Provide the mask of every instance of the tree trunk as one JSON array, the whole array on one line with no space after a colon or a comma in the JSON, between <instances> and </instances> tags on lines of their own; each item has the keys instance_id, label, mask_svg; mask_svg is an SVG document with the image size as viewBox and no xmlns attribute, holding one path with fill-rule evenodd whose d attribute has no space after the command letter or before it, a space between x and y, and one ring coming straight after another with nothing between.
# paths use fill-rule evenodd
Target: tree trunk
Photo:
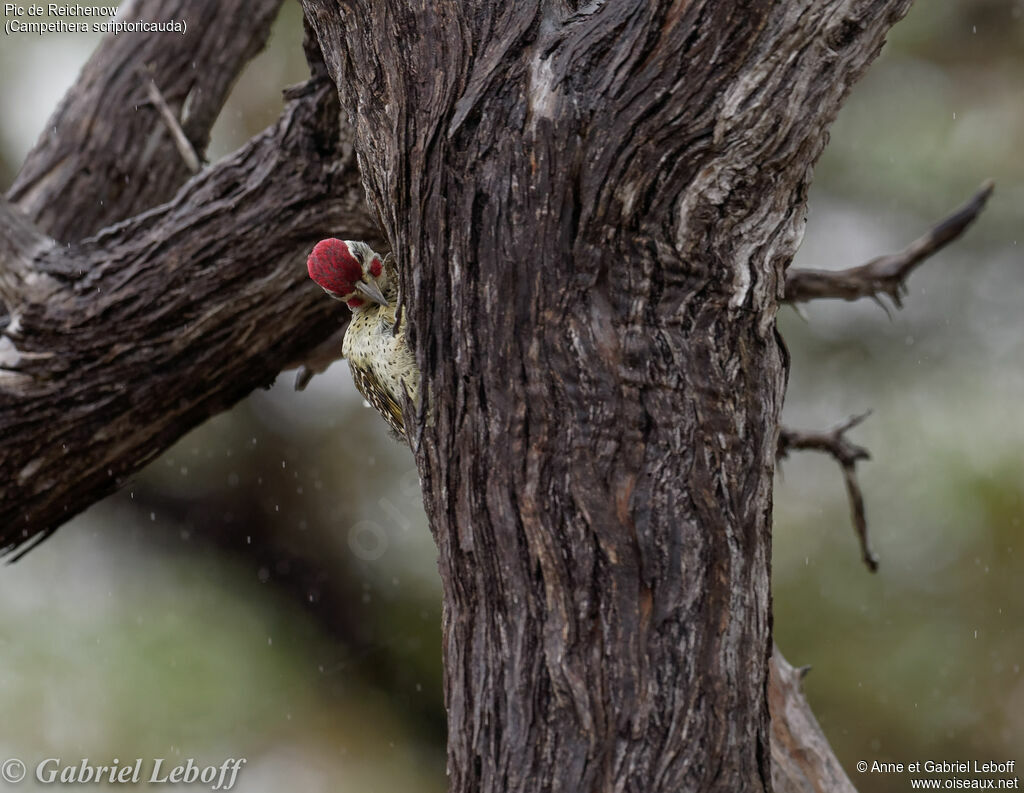
<instances>
[{"instance_id":1,"label":"tree trunk","mask_svg":"<svg viewBox=\"0 0 1024 793\"><path fill-rule=\"evenodd\" d=\"M910 0L832 0L470 4L303 0L352 123L365 187L398 259L411 335L425 381L413 444L439 549L445 611L444 638L452 791L757 791L770 789L768 715L770 491L787 362L773 325L787 266L801 236L810 170L843 97Z\"/></svg>"}]
</instances>

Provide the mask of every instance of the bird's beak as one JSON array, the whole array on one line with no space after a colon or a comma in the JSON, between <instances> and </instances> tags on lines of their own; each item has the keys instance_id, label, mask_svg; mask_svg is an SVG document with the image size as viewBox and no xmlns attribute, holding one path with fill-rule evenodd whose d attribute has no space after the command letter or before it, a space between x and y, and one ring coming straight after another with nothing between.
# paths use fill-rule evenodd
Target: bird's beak
<instances>
[{"instance_id":1,"label":"bird's beak","mask_svg":"<svg viewBox=\"0 0 1024 793\"><path fill-rule=\"evenodd\" d=\"M360 281L355 286L357 291L366 297L382 306L388 306L389 303L375 283L367 283Z\"/></svg>"}]
</instances>

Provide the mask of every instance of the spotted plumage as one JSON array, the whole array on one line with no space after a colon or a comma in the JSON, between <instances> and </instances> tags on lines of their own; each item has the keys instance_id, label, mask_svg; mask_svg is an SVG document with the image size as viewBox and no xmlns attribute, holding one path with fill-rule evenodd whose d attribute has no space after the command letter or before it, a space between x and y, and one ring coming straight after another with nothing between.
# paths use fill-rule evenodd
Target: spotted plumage
<instances>
[{"instance_id":1,"label":"spotted plumage","mask_svg":"<svg viewBox=\"0 0 1024 793\"><path fill-rule=\"evenodd\" d=\"M390 264L363 242L326 239L316 245L307 262L308 273L329 295L346 303L354 313L344 337L342 352L348 363L356 386L364 397L388 423L397 436L405 437L402 407L406 394L414 405L418 394L420 376L401 324L396 329L397 278Z\"/></svg>"}]
</instances>

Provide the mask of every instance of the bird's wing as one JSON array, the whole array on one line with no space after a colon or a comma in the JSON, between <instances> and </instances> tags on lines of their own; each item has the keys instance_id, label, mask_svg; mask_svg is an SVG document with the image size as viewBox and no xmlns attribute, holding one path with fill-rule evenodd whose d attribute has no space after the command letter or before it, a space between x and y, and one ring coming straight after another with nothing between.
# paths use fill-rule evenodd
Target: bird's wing
<instances>
[{"instance_id":1,"label":"bird's wing","mask_svg":"<svg viewBox=\"0 0 1024 793\"><path fill-rule=\"evenodd\" d=\"M350 367L355 385L364 397L400 436L404 436L404 420L401 407L368 370Z\"/></svg>"}]
</instances>

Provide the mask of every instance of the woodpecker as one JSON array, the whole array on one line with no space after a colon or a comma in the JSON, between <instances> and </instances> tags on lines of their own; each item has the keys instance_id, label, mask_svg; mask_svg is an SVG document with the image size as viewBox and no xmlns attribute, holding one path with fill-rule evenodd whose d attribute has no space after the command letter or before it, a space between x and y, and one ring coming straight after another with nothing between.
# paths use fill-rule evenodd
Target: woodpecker
<instances>
[{"instance_id":1,"label":"woodpecker","mask_svg":"<svg viewBox=\"0 0 1024 793\"><path fill-rule=\"evenodd\" d=\"M408 345L403 322L396 325L396 311L398 302L397 277L389 261L384 260L365 243L358 241L344 241L331 238L318 242L306 261L309 275L329 296L347 303L353 315L343 340L342 353L347 360L356 386L365 399L376 409L399 437L405 437L402 407L406 393L414 405L418 394L420 377L413 354Z\"/></svg>"}]
</instances>

